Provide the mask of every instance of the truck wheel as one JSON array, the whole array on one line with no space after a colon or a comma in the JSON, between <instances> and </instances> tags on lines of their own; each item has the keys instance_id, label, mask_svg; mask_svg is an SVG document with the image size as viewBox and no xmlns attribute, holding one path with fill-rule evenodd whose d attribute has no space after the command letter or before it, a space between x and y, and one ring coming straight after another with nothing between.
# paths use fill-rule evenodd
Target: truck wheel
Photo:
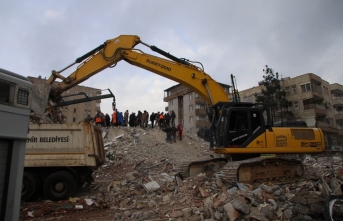
<instances>
[{"instance_id":1,"label":"truck wheel","mask_svg":"<svg viewBox=\"0 0 343 221\"><path fill-rule=\"evenodd\" d=\"M43 189L44 189L44 193L47 198L56 201L66 199L70 197L75 192L76 188L76 182L74 178L70 173L63 171L58 171L51 174L45 179Z\"/></svg>"},{"instance_id":2,"label":"truck wheel","mask_svg":"<svg viewBox=\"0 0 343 221\"><path fill-rule=\"evenodd\" d=\"M35 176L35 175L29 172L24 172L23 177L22 185L21 198L22 201L27 201L31 199L34 195L36 192L38 188L38 181Z\"/></svg>"}]
</instances>

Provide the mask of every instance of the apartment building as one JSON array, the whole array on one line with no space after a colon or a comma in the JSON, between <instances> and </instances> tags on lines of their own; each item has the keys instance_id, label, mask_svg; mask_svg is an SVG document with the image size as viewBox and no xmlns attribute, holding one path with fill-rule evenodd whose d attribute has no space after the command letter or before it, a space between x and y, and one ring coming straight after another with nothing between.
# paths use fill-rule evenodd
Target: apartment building
<instances>
[{"instance_id":1,"label":"apartment building","mask_svg":"<svg viewBox=\"0 0 343 221\"><path fill-rule=\"evenodd\" d=\"M170 113L173 109L177 117L176 118L175 122L180 122L183 126L185 131L187 131L191 133L195 133L202 128L209 127L210 125L206 111L206 101L200 96L195 92L186 86L178 84L165 90L164 91L164 101L169 103L165 110L165 111ZM225 84L219 83L222 86L229 96L230 92L230 86Z\"/></svg>"},{"instance_id":2,"label":"apartment building","mask_svg":"<svg viewBox=\"0 0 343 221\"><path fill-rule=\"evenodd\" d=\"M288 109L293 112L294 117L289 117L283 116L283 120L300 120L306 122L309 127L317 127L321 128L324 134L326 148L333 150L342 150L343 142L343 86L337 83L331 84L320 77L312 73L309 73L292 78L288 77L281 79L281 84L286 93L286 99L292 102L292 106ZM249 89L240 91L240 97L243 102L254 102L255 100L254 93L260 93L263 86L261 85Z\"/></svg>"},{"instance_id":3,"label":"apartment building","mask_svg":"<svg viewBox=\"0 0 343 221\"><path fill-rule=\"evenodd\" d=\"M100 111L101 100L93 100L95 101L90 101L82 103L65 106L61 107L62 113L65 117L65 123L78 123L82 121L89 115L94 117L97 111ZM65 101L83 98L86 97L82 94L79 93L84 93L90 97L94 96L98 96L102 93L100 89L90 87L80 86L78 85L64 92L61 96L74 95L76 96L72 96L62 99ZM29 81L33 83L34 89L39 91L39 93L43 99L48 92L47 85L47 80L40 77L37 78L33 77L28 77ZM107 110L110 111L112 110Z\"/></svg>"}]
</instances>

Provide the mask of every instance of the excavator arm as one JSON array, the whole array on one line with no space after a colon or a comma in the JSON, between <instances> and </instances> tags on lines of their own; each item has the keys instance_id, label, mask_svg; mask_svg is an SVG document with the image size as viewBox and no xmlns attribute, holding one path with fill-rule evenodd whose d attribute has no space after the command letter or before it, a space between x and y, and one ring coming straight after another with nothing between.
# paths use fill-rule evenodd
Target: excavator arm
<instances>
[{"instance_id":1,"label":"excavator arm","mask_svg":"<svg viewBox=\"0 0 343 221\"><path fill-rule=\"evenodd\" d=\"M175 81L187 86L204 98L210 106L220 102L229 102L228 96L224 89L213 79L201 69L187 61L177 58L158 48L142 42L138 36L130 35L122 35L116 38L108 40L102 45L91 51L79 58L72 64L60 71L53 71L47 82L52 85L57 77L63 81L59 84L53 85L51 89L50 97L54 102L58 102L62 93L67 90L83 82L92 76L109 67L115 66L119 61L123 60L133 65ZM148 47L152 50L165 56L170 60L145 53L140 50L133 48L140 43ZM63 77L60 73L77 63L80 63L76 70L67 77Z\"/></svg>"}]
</instances>

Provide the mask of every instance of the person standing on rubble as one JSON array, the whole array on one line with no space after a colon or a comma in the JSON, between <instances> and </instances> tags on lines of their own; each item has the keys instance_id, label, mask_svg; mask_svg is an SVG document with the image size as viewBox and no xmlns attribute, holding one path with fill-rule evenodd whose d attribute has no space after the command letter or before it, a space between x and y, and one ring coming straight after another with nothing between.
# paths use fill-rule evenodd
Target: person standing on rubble
<instances>
[{"instance_id":1,"label":"person standing on rubble","mask_svg":"<svg viewBox=\"0 0 343 221\"><path fill-rule=\"evenodd\" d=\"M169 126L170 124L171 117L169 113L170 112L166 113L165 118L166 125Z\"/></svg>"},{"instance_id":2,"label":"person standing on rubble","mask_svg":"<svg viewBox=\"0 0 343 221\"><path fill-rule=\"evenodd\" d=\"M124 126L128 126L129 112L127 109L126 112L124 114Z\"/></svg>"},{"instance_id":3,"label":"person standing on rubble","mask_svg":"<svg viewBox=\"0 0 343 221\"><path fill-rule=\"evenodd\" d=\"M166 139L167 143L172 143L171 138L172 128L169 126L167 126L166 129L165 128L167 138Z\"/></svg>"},{"instance_id":4,"label":"person standing on rubble","mask_svg":"<svg viewBox=\"0 0 343 221\"><path fill-rule=\"evenodd\" d=\"M156 124L155 122L155 126L156 128L158 124L159 126L159 120L160 112L159 111L155 114L155 118Z\"/></svg>"},{"instance_id":5,"label":"person standing on rubble","mask_svg":"<svg viewBox=\"0 0 343 221\"><path fill-rule=\"evenodd\" d=\"M100 114L102 121L101 123L103 127L106 127L106 120L105 116L101 111Z\"/></svg>"},{"instance_id":6,"label":"person standing on rubble","mask_svg":"<svg viewBox=\"0 0 343 221\"><path fill-rule=\"evenodd\" d=\"M106 127L112 126L109 124L111 124L110 121L110 117L108 113L106 113L105 117Z\"/></svg>"},{"instance_id":7,"label":"person standing on rubble","mask_svg":"<svg viewBox=\"0 0 343 221\"><path fill-rule=\"evenodd\" d=\"M151 115L150 114L151 128L154 128L155 115L153 111Z\"/></svg>"},{"instance_id":8,"label":"person standing on rubble","mask_svg":"<svg viewBox=\"0 0 343 221\"><path fill-rule=\"evenodd\" d=\"M117 120L117 114L116 109L115 109L112 114L112 123L111 121L112 125L112 126L116 126Z\"/></svg>"},{"instance_id":9,"label":"person standing on rubble","mask_svg":"<svg viewBox=\"0 0 343 221\"><path fill-rule=\"evenodd\" d=\"M145 128L146 126L146 122L147 114L146 110L144 110L141 117L141 127Z\"/></svg>"},{"instance_id":10,"label":"person standing on rubble","mask_svg":"<svg viewBox=\"0 0 343 221\"><path fill-rule=\"evenodd\" d=\"M179 140L181 141L182 139L182 134L183 128L181 124L182 123L179 123L177 128L179 136Z\"/></svg>"},{"instance_id":11,"label":"person standing on rubble","mask_svg":"<svg viewBox=\"0 0 343 221\"><path fill-rule=\"evenodd\" d=\"M171 112L171 125L174 126L175 126L175 121L176 115L173 109Z\"/></svg>"},{"instance_id":12,"label":"person standing on rubble","mask_svg":"<svg viewBox=\"0 0 343 221\"><path fill-rule=\"evenodd\" d=\"M142 113L139 109L137 115L137 124L135 125L140 126L141 126L142 117Z\"/></svg>"},{"instance_id":13,"label":"person standing on rubble","mask_svg":"<svg viewBox=\"0 0 343 221\"><path fill-rule=\"evenodd\" d=\"M117 117L117 124L118 126L122 126L124 123L124 118L122 112L118 112Z\"/></svg>"},{"instance_id":14,"label":"person standing on rubble","mask_svg":"<svg viewBox=\"0 0 343 221\"><path fill-rule=\"evenodd\" d=\"M136 125L135 120L136 122L136 117L134 112L132 112L129 118L129 126L131 127L135 127Z\"/></svg>"},{"instance_id":15,"label":"person standing on rubble","mask_svg":"<svg viewBox=\"0 0 343 221\"><path fill-rule=\"evenodd\" d=\"M161 114L159 116L159 125L160 129L162 129L164 122L164 116L162 111Z\"/></svg>"},{"instance_id":16,"label":"person standing on rubble","mask_svg":"<svg viewBox=\"0 0 343 221\"><path fill-rule=\"evenodd\" d=\"M97 111L96 115L95 116L95 121L97 126L101 126L102 124L102 120L101 116L100 111Z\"/></svg>"},{"instance_id":17,"label":"person standing on rubble","mask_svg":"<svg viewBox=\"0 0 343 221\"><path fill-rule=\"evenodd\" d=\"M178 130L177 129L174 124L173 126L172 124L171 128L171 132L172 142L173 140L175 144L176 142L176 134Z\"/></svg>"}]
</instances>

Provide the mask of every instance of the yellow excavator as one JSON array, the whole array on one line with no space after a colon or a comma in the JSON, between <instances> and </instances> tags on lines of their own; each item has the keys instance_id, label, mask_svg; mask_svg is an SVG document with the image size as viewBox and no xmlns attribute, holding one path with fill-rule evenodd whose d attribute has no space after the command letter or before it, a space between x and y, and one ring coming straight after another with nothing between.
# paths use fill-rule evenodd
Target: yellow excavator
<instances>
[{"instance_id":1,"label":"yellow excavator","mask_svg":"<svg viewBox=\"0 0 343 221\"><path fill-rule=\"evenodd\" d=\"M272 126L269 107L263 104L240 102L230 102L228 95L222 87L204 71L201 63L178 58L154 46L145 43L136 35L122 35L121 36L108 40L103 44L77 59L74 63L59 71L53 71L47 82L51 85L50 98L55 104L60 101L62 93L107 68L115 66L118 62L123 60L133 65L175 81L188 87L204 98L208 105L207 110L208 116L211 122L210 133L210 149L216 153L232 156L229 158L211 158L198 161L186 162L180 165L178 174L183 178L196 175L207 170L215 171L217 176L221 177L223 181L230 183L240 182L253 184L261 182L282 183L292 182L303 175L303 166L301 161L282 157L270 157L266 158L256 157L262 154L290 154L319 153L324 151L324 139L323 132L318 128L310 128L298 122L285 124L281 127ZM164 56L163 58L151 55L134 48L139 43ZM75 71L65 78L60 73L78 63L79 64ZM61 80L60 84L54 83L57 78Z\"/></svg>"}]
</instances>

